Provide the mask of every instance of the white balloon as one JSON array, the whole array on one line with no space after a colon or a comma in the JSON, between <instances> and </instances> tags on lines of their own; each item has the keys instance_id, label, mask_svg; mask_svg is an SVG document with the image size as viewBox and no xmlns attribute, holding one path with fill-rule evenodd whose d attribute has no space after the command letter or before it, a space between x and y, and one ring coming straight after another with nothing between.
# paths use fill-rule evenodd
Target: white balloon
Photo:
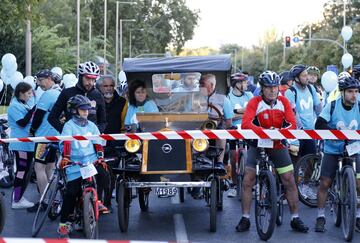
<instances>
[{"instance_id":1,"label":"white balloon","mask_svg":"<svg viewBox=\"0 0 360 243\"><path fill-rule=\"evenodd\" d=\"M346 68L347 68L351 66L353 62L353 56L351 54L347 53L346 53L342 56L341 61L343 65L345 69Z\"/></svg>"},{"instance_id":2,"label":"white balloon","mask_svg":"<svg viewBox=\"0 0 360 243\"><path fill-rule=\"evenodd\" d=\"M328 93L332 91L337 87L338 79L338 78L335 72L331 71L327 71L322 75L321 79L321 83L326 92Z\"/></svg>"},{"instance_id":3,"label":"white balloon","mask_svg":"<svg viewBox=\"0 0 360 243\"><path fill-rule=\"evenodd\" d=\"M33 76L26 76L23 80L23 82L27 83L31 85L33 90L35 90L36 85L35 80Z\"/></svg>"},{"instance_id":4,"label":"white balloon","mask_svg":"<svg viewBox=\"0 0 360 243\"><path fill-rule=\"evenodd\" d=\"M344 26L341 31L341 35L346 42L352 37L353 31L351 27L349 26Z\"/></svg>"},{"instance_id":5,"label":"white balloon","mask_svg":"<svg viewBox=\"0 0 360 243\"><path fill-rule=\"evenodd\" d=\"M74 87L76 85L77 81L77 79L75 75L73 74L65 74L63 77L63 81L62 79L65 88Z\"/></svg>"},{"instance_id":6,"label":"white balloon","mask_svg":"<svg viewBox=\"0 0 360 243\"><path fill-rule=\"evenodd\" d=\"M0 79L0 92L3 90L4 86L4 82Z\"/></svg>"},{"instance_id":7,"label":"white balloon","mask_svg":"<svg viewBox=\"0 0 360 243\"><path fill-rule=\"evenodd\" d=\"M118 75L118 78L120 82L128 81L127 80L127 78L125 72L121 70Z\"/></svg>"},{"instance_id":8,"label":"white balloon","mask_svg":"<svg viewBox=\"0 0 360 243\"><path fill-rule=\"evenodd\" d=\"M3 66L3 67L8 68L12 65L16 63L16 58L13 54L9 53L8 53L4 55L3 56L1 61Z\"/></svg>"},{"instance_id":9,"label":"white balloon","mask_svg":"<svg viewBox=\"0 0 360 243\"><path fill-rule=\"evenodd\" d=\"M58 74L62 79L63 73L63 72L61 68L59 67L54 67L51 69L51 72Z\"/></svg>"},{"instance_id":10,"label":"white balloon","mask_svg":"<svg viewBox=\"0 0 360 243\"><path fill-rule=\"evenodd\" d=\"M16 62L11 65L7 66L5 66L3 67L4 71L11 76L13 75L16 70L17 72L18 64Z\"/></svg>"},{"instance_id":11,"label":"white balloon","mask_svg":"<svg viewBox=\"0 0 360 243\"><path fill-rule=\"evenodd\" d=\"M10 84L11 80L11 76L7 74L5 70L3 68L0 73L1 78L6 85Z\"/></svg>"},{"instance_id":12,"label":"white balloon","mask_svg":"<svg viewBox=\"0 0 360 243\"><path fill-rule=\"evenodd\" d=\"M11 76L11 82L10 84L14 90L15 88L16 87L18 83L22 82L24 78L21 72L17 71Z\"/></svg>"}]
</instances>

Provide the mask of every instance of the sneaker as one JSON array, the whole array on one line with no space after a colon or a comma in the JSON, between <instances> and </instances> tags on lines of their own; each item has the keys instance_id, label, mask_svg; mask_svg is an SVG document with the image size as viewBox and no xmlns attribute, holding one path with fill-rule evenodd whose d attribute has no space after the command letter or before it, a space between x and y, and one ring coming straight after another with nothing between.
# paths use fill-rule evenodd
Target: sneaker
<instances>
[{"instance_id":1,"label":"sneaker","mask_svg":"<svg viewBox=\"0 0 360 243\"><path fill-rule=\"evenodd\" d=\"M313 200L317 199L317 195L312 188L305 184L303 184L301 188L301 194L304 195L302 196L311 200Z\"/></svg>"},{"instance_id":2,"label":"sneaker","mask_svg":"<svg viewBox=\"0 0 360 243\"><path fill-rule=\"evenodd\" d=\"M14 202L13 200L12 205L12 209L21 209L30 208L34 206L34 203L30 202L24 197L22 197L18 202Z\"/></svg>"},{"instance_id":3,"label":"sneaker","mask_svg":"<svg viewBox=\"0 0 360 243\"><path fill-rule=\"evenodd\" d=\"M355 231L359 233L360 233L360 218L356 218Z\"/></svg>"},{"instance_id":4,"label":"sneaker","mask_svg":"<svg viewBox=\"0 0 360 243\"><path fill-rule=\"evenodd\" d=\"M59 238L69 238L69 234L70 234L72 230L72 226L71 222L68 222L64 223L60 223L58 227L57 232L59 234Z\"/></svg>"},{"instance_id":5,"label":"sneaker","mask_svg":"<svg viewBox=\"0 0 360 243\"><path fill-rule=\"evenodd\" d=\"M243 217L242 217L240 221L236 227L236 230L239 232L244 232L249 230L250 226L250 222L249 218Z\"/></svg>"},{"instance_id":6,"label":"sneaker","mask_svg":"<svg viewBox=\"0 0 360 243\"><path fill-rule=\"evenodd\" d=\"M110 212L106 206L100 201L98 201L98 209L100 214L109 214Z\"/></svg>"},{"instance_id":7,"label":"sneaker","mask_svg":"<svg viewBox=\"0 0 360 243\"><path fill-rule=\"evenodd\" d=\"M231 187L233 188L230 188L228 193L227 196L227 197L232 198L236 197L237 195L237 191L235 187Z\"/></svg>"},{"instance_id":8,"label":"sneaker","mask_svg":"<svg viewBox=\"0 0 360 243\"><path fill-rule=\"evenodd\" d=\"M292 229L295 231L301 232L303 233L307 233L309 229L303 222L299 217L297 217L292 219L290 224Z\"/></svg>"},{"instance_id":9,"label":"sneaker","mask_svg":"<svg viewBox=\"0 0 360 243\"><path fill-rule=\"evenodd\" d=\"M316 222L315 228L315 232L325 232L325 227L326 221L325 217L317 217Z\"/></svg>"}]
</instances>

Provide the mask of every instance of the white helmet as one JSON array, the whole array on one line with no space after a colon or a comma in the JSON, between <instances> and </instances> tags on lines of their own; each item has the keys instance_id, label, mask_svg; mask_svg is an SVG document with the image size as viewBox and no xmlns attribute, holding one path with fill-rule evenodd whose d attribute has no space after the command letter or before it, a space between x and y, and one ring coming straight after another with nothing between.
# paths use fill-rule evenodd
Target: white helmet
<instances>
[{"instance_id":1,"label":"white helmet","mask_svg":"<svg viewBox=\"0 0 360 243\"><path fill-rule=\"evenodd\" d=\"M351 75L346 71L342 71L344 72L339 73L338 78L338 82L339 82L345 79L346 78L350 77Z\"/></svg>"},{"instance_id":2,"label":"white helmet","mask_svg":"<svg viewBox=\"0 0 360 243\"><path fill-rule=\"evenodd\" d=\"M90 78L98 78L98 77L100 74L100 70L98 65L91 61L89 61L84 63L83 63L79 65L78 70L78 74L81 75L85 75L89 77Z\"/></svg>"}]
</instances>

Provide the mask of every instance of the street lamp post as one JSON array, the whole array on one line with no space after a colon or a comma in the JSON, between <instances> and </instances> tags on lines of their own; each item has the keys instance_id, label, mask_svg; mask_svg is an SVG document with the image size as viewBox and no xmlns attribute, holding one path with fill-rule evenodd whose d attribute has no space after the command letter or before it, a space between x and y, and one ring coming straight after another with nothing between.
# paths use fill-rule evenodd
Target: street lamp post
<instances>
[{"instance_id":1,"label":"street lamp post","mask_svg":"<svg viewBox=\"0 0 360 243\"><path fill-rule=\"evenodd\" d=\"M26 55L25 61L26 59L25 66L25 72L27 76L30 76L32 67L31 66L32 63L31 62L31 41L32 37L31 36L31 23L30 19L27 19L26 22L26 26L25 43L25 57ZM30 5L28 5L28 10L30 13Z\"/></svg>"},{"instance_id":2,"label":"street lamp post","mask_svg":"<svg viewBox=\"0 0 360 243\"><path fill-rule=\"evenodd\" d=\"M125 22L134 22L137 20L133 19L120 19L120 70L122 70L122 58L123 54L122 45L122 23Z\"/></svg>"},{"instance_id":3,"label":"street lamp post","mask_svg":"<svg viewBox=\"0 0 360 243\"><path fill-rule=\"evenodd\" d=\"M79 66L80 62L80 0L77 0L77 67Z\"/></svg>"},{"instance_id":4,"label":"street lamp post","mask_svg":"<svg viewBox=\"0 0 360 243\"><path fill-rule=\"evenodd\" d=\"M115 45L115 72L117 76L118 65L119 53L119 5L122 4L131 4L129 5L138 4L135 2L130 2L116 1L116 22Z\"/></svg>"},{"instance_id":5,"label":"street lamp post","mask_svg":"<svg viewBox=\"0 0 360 243\"><path fill-rule=\"evenodd\" d=\"M88 35L89 41L88 39L89 43L89 47L91 48L92 35L91 37L92 33L92 19L91 17L87 17L88 20L89 34L88 33L89 37Z\"/></svg>"},{"instance_id":6,"label":"street lamp post","mask_svg":"<svg viewBox=\"0 0 360 243\"><path fill-rule=\"evenodd\" d=\"M107 69L106 64L106 44L107 38L106 38L107 22L107 0L104 0L104 68L103 70L105 75L106 73L106 67Z\"/></svg>"}]
</instances>

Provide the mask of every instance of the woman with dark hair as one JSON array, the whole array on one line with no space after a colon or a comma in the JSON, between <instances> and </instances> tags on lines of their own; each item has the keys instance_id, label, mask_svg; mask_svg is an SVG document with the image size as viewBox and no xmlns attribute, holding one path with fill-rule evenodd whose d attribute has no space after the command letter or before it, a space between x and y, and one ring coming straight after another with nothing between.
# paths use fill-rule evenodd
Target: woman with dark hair
<instances>
[{"instance_id":1,"label":"woman with dark hair","mask_svg":"<svg viewBox=\"0 0 360 243\"><path fill-rule=\"evenodd\" d=\"M16 87L14 96L10 103L8 110L8 123L11 130L10 135L11 138L19 138L28 137L31 121L35 107L32 87L28 84L24 82L20 82ZM14 209L28 208L34 206L34 204L25 199L23 196L27 185L26 180L33 158L34 147L34 143L28 142L17 142L13 143L10 143L9 149L13 151L15 155L17 170L14 183L12 207Z\"/></svg>"},{"instance_id":2,"label":"woman with dark hair","mask_svg":"<svg viewBox=\"0 0 360 243\"><path fill-rule=\"evenodd\" d=\"M125 119L125 125L128 125L137 124L138 122L136 118L136 113L143 112L157 112L159 111L154 101L148 99L147 94L146 87L144 82L140 80L136 80L132 82L131 82L129 86L129 105Z\"/></svg>"}]
</instances>

